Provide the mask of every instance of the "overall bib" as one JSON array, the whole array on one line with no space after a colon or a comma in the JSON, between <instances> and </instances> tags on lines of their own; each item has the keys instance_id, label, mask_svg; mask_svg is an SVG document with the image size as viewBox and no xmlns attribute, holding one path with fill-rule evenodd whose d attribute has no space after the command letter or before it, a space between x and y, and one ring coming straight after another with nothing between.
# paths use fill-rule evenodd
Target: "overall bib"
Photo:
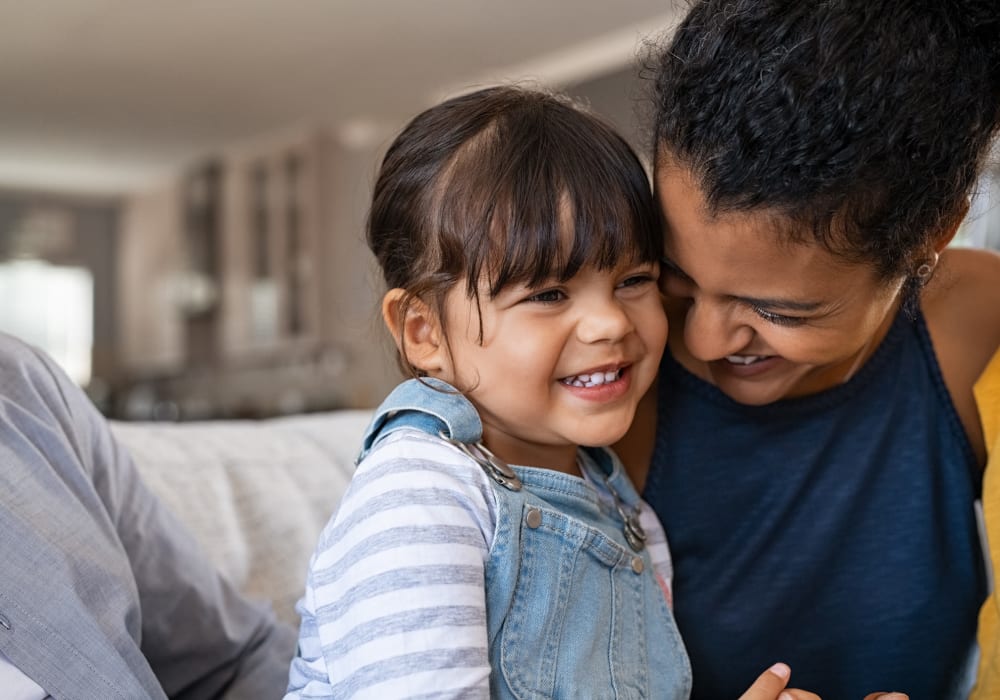
<instances>
[{"instance_id":1,"label":"overall bib","mask_svg":"<svg viewBox=\"0 0 1000 700\"><path fill-rule=\"evenodd\" d=\"M593 698L683 700L690 694L691 678L689 662L666 598L631 518L640 500L618 460L605 448L580 448L579 462L586 479L546 469L505 465L481 445L482 425L473 404L442 381L425 379L406 381L394 390L377 410L364 439L359 461L385 437L396 430L419 430L439 437L463 452L491 477L497 499L497 525L485 572L492 697L504 699Z\"/></svg>"}]
</instances>

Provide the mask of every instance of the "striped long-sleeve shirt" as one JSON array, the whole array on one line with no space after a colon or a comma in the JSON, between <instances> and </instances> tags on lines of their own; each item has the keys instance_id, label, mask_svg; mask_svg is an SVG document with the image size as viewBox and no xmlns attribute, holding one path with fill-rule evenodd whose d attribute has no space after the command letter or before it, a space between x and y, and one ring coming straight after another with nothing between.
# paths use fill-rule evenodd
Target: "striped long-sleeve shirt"
<instances>
[{"instance_id":1,"label":"striped long-sleeve shirt","mask_svg":"<svg viewBox=\"0 0 1000 700\"><path fill-rule=\"evenodd\" d=\"M421 432L406 430L391 435L361 463L339 507L324 530L310 564L304 596L297 607L302 619L298 657L292 662L287 698L489 698L489 668L484 574L496 528L497 497L492 482L478 465L444 441ZM657 576L669 587L670 559L663 531L651 509L643 502L640 516Z\"/></svg>"}]
</instances>

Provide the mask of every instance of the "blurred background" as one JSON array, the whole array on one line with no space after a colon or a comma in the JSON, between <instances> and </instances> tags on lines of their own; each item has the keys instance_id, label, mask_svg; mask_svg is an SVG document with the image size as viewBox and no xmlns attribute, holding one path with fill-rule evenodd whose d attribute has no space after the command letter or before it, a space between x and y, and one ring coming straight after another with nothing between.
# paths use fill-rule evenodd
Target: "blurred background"
<instances>
[{"instance_id":1,"label":"blurred background","mask_svg":"<svg viewBox=\"0 0 1000 700\"><path fill-rule=\"evenodd\" d=\"M263 416L375 405L400 377L375 308L382 289L362 236L366 209L379 158L395 133L418 111L452 94L507 79L567 91L613 121L644 156L648 150L646 89L637 60L645 44L666 35L681 17L680 0L507 0L498 3L481 0L177 0L166 4L125 0L47 0L43 3L0 2L0 328L48 350L108 416L129 420L182 420ZM957 244L1000 247L1000 176L985 178Z\"/></svg>"}]
</instances>

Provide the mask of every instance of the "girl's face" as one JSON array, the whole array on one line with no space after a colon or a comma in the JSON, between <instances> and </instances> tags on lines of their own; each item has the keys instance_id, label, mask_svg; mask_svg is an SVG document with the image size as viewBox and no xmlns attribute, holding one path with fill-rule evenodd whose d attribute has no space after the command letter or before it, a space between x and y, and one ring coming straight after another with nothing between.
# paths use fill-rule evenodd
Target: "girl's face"
<instances>
[{"instance_id":1,"label":"girl's face","mask_svg":"<svg viewBox=\"0 0 1000 700\"><path fill-rule=\"evenodd\" d=\"M816 243L787 243L775 229L773 219L765 212L723 214L713 218L706 213L703 195L686 170L669 166L660 168L656 177L657 193L666 224L665 261L661 283L673 329L671 351L683 365L739 403L757 405L823 391L847 380L873 351L890 326L899 300L903 279L888 283L878 278L871 266L847 263Z\"/></svg>"},{"instance_id":2,"label":"girl's face","mask_svg":"<svg viewBox=\"0 0 1000 700\"><path fill-rule=\"evenodd\" d=\"M460 388L478 408L484 427L484 441L491 450L510 463L576 472L577 445L600 446L617 442L629 428L639 401L654 379L666 340L667 322L657 284L658 265L650 263L624 263L606 272L587 266L567 282L552 281L537 287L510 286L491 300L484 286L480 286L482 335L479 341L480 317L474 302L466 297L464 283L456 284L444 301L451 362L440 377Z\"/></svg>"}]
</instances>

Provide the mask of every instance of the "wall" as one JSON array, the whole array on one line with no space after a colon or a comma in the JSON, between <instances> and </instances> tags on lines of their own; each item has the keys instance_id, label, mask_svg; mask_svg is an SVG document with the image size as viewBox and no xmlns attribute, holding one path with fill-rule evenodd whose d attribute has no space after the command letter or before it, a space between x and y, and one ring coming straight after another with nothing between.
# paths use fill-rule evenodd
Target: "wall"
<instances>
[{"instance_id":1,"label":"wall","mask_svg":"<svg viewBox=\"0 0 1000 700\"><path fill-rule=\"evenodd\" d=\"M652 140L651 120L652 112L649 94L650 85L648 81L640 77L639 70L631 65L616 71L565 87L565 92L608 119L629 142L643 161L649 164Z\"/></svg>"},{"instance_id":2,"label":"wall","mask_svg":"<svg viewBox=\"0 0 1000 700\"><path fill-rule=\"evenodd\" d=\"M343 390L354 406L375 407L401 377L395 363L395 349L383 327L379 307L384 286L374 260L365 242L365 222L378 162L391 137L387 132L361 139L329 138L325 161L328 171L324 181L327 186L324 201L324 243L321 311L325 340L338 342L343 349L349 370L342 379Z\"/></svg>"}]
</instances>

